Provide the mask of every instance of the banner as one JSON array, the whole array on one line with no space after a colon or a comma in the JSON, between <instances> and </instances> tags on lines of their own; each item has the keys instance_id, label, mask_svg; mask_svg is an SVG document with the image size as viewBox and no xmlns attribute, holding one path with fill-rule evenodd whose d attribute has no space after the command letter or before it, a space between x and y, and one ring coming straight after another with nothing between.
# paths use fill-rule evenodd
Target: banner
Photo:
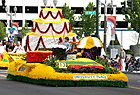
<instances>
[{"instance_id":1,"label":"banner","mask_svg":"<svg viewBox=\"0 0 140 95\"><path fill-rule=\"evenodd\" d=\"M12 28L16 28L15 29L13 32L13 34L19 34L18 31L19 23L17 22L13 22L12 24Z\"/></svg>"},{"instance_id":2,"label":"banner","mask_svg":"<svg viewBox=\"0 0 140 95\"><path fill-rule=\"evenodd\" d=\"M74 77L72 78L77 79L107 79L107 76L105 75L74 75Z\"/></svg>"},{"instance_id":3,"label":"banner","mask_svg":"<svg viewBox=\"0 0 140 95\"><path fill-rule=\"evenodd\" d=\"M110 40L115 40L115 36L116 32L115 30L116 26L116 16L107 16L107 34L111 37ZM109 42L110 42L110 41L109 40Z\"/></svg>"},{"instance_id":4,"label":"banner","mask_svg":"<svg viewBox=\"0 0 140 95\"><path fill-rule=\"evenodd\" d=\"M14 34L10 34L9 37L10 42L13 42L14 40Z\"/></svg>"}]
</instances>

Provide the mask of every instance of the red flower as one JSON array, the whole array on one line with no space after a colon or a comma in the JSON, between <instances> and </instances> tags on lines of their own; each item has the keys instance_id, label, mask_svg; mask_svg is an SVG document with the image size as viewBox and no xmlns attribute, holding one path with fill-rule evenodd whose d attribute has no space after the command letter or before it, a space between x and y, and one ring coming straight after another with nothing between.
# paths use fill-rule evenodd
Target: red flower
<instances>
[{"instance_id":1,"label":"red flower","mask_svg":"<svg viewBox=\"0 0 140 95\"><path fill-rule=\"evenodd\" d=\"M69 65L69 68L75 69L86 68L95 68L100 69L104 69L104 67L103 66L91 65L83 66L85 65Z\"/></svg>"}]
</instances>

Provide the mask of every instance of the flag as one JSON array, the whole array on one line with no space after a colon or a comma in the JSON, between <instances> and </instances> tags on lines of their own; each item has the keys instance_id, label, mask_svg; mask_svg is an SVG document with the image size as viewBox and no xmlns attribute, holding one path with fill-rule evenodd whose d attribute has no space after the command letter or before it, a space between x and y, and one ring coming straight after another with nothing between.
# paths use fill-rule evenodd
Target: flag
<instances>
[{"instance_id":1,"label":"flag","mask_svg":"<svg viewBox=\"0 0 140 95\"><path fill-rule=\"evenodd\" d=\"M108 31L111 31L111 34L116 34L115 30L116 26L116 16L107 16L107 27L111 27L111 30Z\"/></svg>"},{"instance_id":2,"label":"flag","mask_svg":"<svg viewBox=\"0 0 140 95\"><path fill-rule=\"evenodd\" d=\"M12 28L16 28L15 29L13 33L14 34L19 34L18 31L19 23L17 22L13 22L12 24Z\"/></svg>"},{"instance_id":3,"label":"flag","mask_svg":"<svg viewBox=\"0 0 140 95\"><path fill-rule=\"evenodd\" d=\"M14 34L10 34L9 37L10 42L13 42L14 40Z\"/></svg>"},{"instance_id":4,"label":"flag","mask_svg":"<svg viewBox=\"0 0 140 95\"><path fill-rule=\"evenodd\" d=\"M111 40L115 40L115 36L116 32L115 30L116 26L116 16L107 16L107 35L108 33L107 37L108 35L107 40L107 45L109 45L110 41Z\"/></svg>"}]
</instances>

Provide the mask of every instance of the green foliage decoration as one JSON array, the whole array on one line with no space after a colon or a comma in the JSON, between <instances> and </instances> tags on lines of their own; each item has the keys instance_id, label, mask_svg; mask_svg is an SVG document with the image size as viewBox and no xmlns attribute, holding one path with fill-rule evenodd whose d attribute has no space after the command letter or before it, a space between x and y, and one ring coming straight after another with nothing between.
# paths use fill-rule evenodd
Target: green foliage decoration
<instances>
[{"instance_id":1,"label":"green foliage decoration","mask_svg":"<svg viewBox=\"0 0 140 95\"><path fill-rule=\"evenodd\" d=\"M54 56L47 56L49 57L45 59L43 63L44 64L45 64L52 67L56 67L57 61L56 62L56 57Z\"/></svg>"},{"instance_id":2,"label":"green foliage decoration","mask_svg":"<svg viewBox=\"0 0 140 95\"><path fill-rule=\"evenodd\" d=\"M7 76L7 80L8 79L19 81L30 83L41 85L44 85L58 87L78 87L83 86L87 87L87 86L91 87L92 86L107 87L128 87L128 83L123 81L82 81L84 80L79 81L65 80L61 80L45 79L32 79L28 77L16 75L8 74Z\"/></svg>"},{"instance_id":3,"label":"green foliage decoration","mask_svg":"<svg viewBox=\"0 0 140 95\"><path fill-rule=\"evenodd\" d=\"M109 63L107 59L104 59L99 57L98 59L97 57L95 61L99 63L104 66L106 73L117 74L119 74L119 71L116 71L118 70L112 67L110 67L111 65L110 61Z\"/></svg>"}]
</instances>

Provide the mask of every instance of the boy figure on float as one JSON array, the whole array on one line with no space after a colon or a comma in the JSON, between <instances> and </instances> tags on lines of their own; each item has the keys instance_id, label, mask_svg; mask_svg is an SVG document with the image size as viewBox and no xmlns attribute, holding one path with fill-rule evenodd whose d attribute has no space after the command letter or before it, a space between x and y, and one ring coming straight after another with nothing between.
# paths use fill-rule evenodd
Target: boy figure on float
<instances>
[{"instance_id":1,"label":"boy figure on float","mask_svg":"<svg viewBox=\"0 0 140 95\"><path fill-rule=\"evenodd\" d=\"M63 45L66 46L65 57L64 59L66 60L67 59L67 55L68 55L70 48L69 39L70 38L66 37L64 39ZM62 41L61 43L59 38L59 43L60 41L59 45L62 45Z\"/></svg>"},{"instance_id":2,"label":"boy figure on float","mask_svg":"<svg viewBox=\"0 0 140 95\"><path fill-rule=\"evenodd\" d=\"M14 51L13 49L12 53L25 53L24 47L22 46L20 41L18 41L17 46L15 46Z\"/></svg>"},{"instance_id":3,"label":"boy figure on float","mask_svg":"<svg viewBox=\"0 0 140 95\"><path fill-rule=\"evenodd\" d=\"M67 37L65 37L65 43L64 41L63 45L66 46L65 57L65 61L67 59L67 55L68 55L70 49L69 38Z\"/></svg>"}]
</instances>

